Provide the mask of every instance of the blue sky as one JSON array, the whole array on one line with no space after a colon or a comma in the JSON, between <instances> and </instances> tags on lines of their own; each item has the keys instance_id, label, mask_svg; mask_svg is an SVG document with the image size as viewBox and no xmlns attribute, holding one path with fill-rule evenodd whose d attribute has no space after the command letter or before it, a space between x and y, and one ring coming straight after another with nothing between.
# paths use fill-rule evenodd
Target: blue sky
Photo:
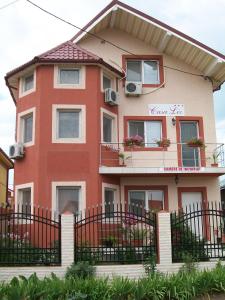
<instances>
[{"instance_id":1,"label":"blue sky","mask_svg":"<svg viewBox=\"0 0 225 300\"><path fill-rule=\"evenodd\" d=\"M41 53L72 37L77 32L74 28L58 21L33 7L24 0L19 0L18 2L4 9L0 10L0 35L1 37L0 50L0 146L7 152L10 144L14 143L15 127L15 107L8 91L5 85L4 78L6 72L26 62L31 59L36 55ZM225 0L184 0L126 0L125 3L145 12L146 13L193 37L224 54L225 52ZM34 0L34 2L52 12L81 27L83 26L110 2L106 0L100 0L96 1L90 0L81 1L67 0L62 1L58 0ZM221 90L214 94L218 142L225 142L225 83ZM0 0L0 7L12 1L10 0ZM12 183L12 175L9 182Z\"/></svg>"}]
</instances>

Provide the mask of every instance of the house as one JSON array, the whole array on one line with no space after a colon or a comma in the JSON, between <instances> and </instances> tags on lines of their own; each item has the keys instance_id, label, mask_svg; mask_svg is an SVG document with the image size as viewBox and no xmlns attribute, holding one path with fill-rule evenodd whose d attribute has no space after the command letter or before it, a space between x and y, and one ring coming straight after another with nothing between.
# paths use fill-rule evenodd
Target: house
<instances>
[{"instance_id":1,"label":"house","mask_svg":"<svg viewBox=\"0 0 225 300\"><path fill-rule=\"evenodd\" d=\"M101 204L108 211L113 203L125 202L133 205L140 204L147 209L156 209L173 210L193 204L205 205L211 201L220 201L219 176L224 175L223 144L217 142L213 101L213 93L219 90L225 79L225 56L179 31L150 16L116 0L108 5L71 39L40 55L8 73L5 80L17 108L16 117L16 144L11 147L12 153L11 157L15 159L15 203L39 205L63 212L66 208L75 211Z\"/></svg>"},{"instance_id":2,"label":"house","mask_svg":"<svg viewBox=\"0 0 225 300\"><path fill-rule=\"evenodd\" d=\"M2 205L6 205L8 202L8 181L9 171L11 168L12 170L14 165L12 161L2 149L0 147L0 206Z\"/></svg>"}]
</instances>

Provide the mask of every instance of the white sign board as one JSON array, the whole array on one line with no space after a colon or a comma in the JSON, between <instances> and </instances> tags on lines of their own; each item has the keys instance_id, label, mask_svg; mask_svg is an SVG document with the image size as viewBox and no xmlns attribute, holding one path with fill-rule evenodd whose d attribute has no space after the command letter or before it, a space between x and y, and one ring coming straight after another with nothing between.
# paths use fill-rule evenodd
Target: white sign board
<instances>
[{"instance_id":1,"label":"white sign board","mask_svg":"<svg viewBox=\"0 0 225 300\"><path fill-rule=\"evenodd\" d=\"M149 115L152 116L184 116L184 104L150 104L148 105Z\"/></svg>"}]
</instances>

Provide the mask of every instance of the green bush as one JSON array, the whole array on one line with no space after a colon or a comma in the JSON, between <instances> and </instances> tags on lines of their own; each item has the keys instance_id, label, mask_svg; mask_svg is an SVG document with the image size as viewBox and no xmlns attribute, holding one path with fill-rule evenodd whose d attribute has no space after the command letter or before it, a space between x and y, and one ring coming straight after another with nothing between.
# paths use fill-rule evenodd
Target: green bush
<instances>
[{"instance_id":1,"label":"green bush","mask_svg":"<svg viewBox=\"0 0 225 300\"><path fill-rule=\"evenodd\" d=\"M53 274L52 276L41 280L34 274L27 279L22 276L13 279L8 283L0 283L0 300L80 300L84 299L89 300L190 300L204 295L222 293L225 295L225 267L218 263L216 268L211 271L179 272L181 273L170 275L163 275L156 272L149 277L143 278L136 281L125 278L102 279L93 277L85 277L87 278L69 276L64 279L60 279Z\"/></svg>"},{"instance_id":2,"label":"green bush","mask_svg":"<svg viewBox=\"0 0 225 300\"><path fill-rule=\"evenodd\" d=\"M65 277L68 278L73 277L71 278L76 278L78 277L83 279L94 276L95 271L95 267L92 265L87 261L79 261L81 262L74 263L68 268L67 269Z\"/></svg>"}]
</instances>

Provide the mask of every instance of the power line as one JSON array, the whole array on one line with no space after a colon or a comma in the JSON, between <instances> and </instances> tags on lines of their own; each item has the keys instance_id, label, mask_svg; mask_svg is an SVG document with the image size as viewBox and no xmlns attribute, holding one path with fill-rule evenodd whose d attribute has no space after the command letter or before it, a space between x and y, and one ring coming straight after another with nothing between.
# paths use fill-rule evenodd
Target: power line
<instances>
[{"instance_id":1,"label":"power line","mask_svg":"<svg viewBox=\"0 0 225 300\"><path fill-rule=\"evenodd\" d=\"M19 1L21 0L16 0L14 1L13 1L1 7L0 6L0 10L4 9L14 4Z\"/></svg>"},{"instance_id":2,"label":"power line","mask_svg":"<svg viewBox=\"0 0 225 300\"><path fill-rule=\"evenodd\" d=\"M123 48L112 42L108 40L102 38L96 34L89 32L86 30L64 19L60 17L41 7L35 3L29 0L26 0L27 2L44 12L61 21L83 32L87 33L87 34L96 38L100 40L101 42L106 43L112 46L129 54L135 56L140 56L136 54L135 54L128 50ZM164 68L170 69L175 71L187 74L194 76L200 77L204 77L206 76L195 73L190 72L179 69L164 65L162 65L158 64Z\"/></svg>"}]
</instances>

